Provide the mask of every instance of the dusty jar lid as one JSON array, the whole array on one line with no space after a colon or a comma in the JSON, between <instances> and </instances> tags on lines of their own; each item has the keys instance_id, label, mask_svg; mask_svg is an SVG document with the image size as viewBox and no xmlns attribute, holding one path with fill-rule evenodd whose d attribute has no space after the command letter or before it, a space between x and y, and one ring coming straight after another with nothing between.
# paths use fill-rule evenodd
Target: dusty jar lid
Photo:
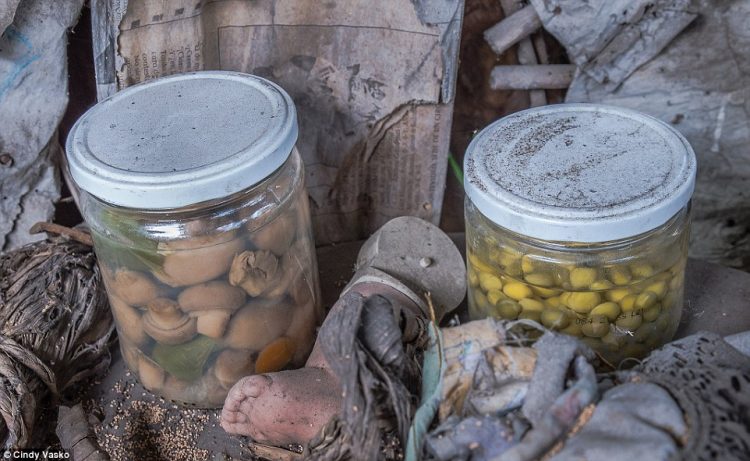
<instances>
[{"instance_id":1,"label":"dusty jar lid","mask_svg":"<svg viewBox=\"0 0 750 461\"><path fill-rule=\"evenodd\" d=\"M626 109L592 104L561 104L526 110L498 120L480 132L469 145L464 161L466 194L481 213L500 226L527 236L551 241L574 242L605 242L633 236L652 230L665 223L689 202L695 185L696 163L694 152L684 137L668 125L650 116Z\"/></svg>"},{"instance_id":2,"label":"dusty jar lid","mask_svg":"<svg viewBox=\"0 0 750 461\"><path fill-rule=\"evenodd\" d=\"M298 129L294 104L288 94L278 86L262 78L242 73L205 71L177 75L154 80L127 88L91 108L77 121L67 139L66 148L71 175L80 188L108 203L132 208L149 209L176 208L227 196L245 189L265 179L286 161L297 139Z\"/></svg>"}]
</instances>

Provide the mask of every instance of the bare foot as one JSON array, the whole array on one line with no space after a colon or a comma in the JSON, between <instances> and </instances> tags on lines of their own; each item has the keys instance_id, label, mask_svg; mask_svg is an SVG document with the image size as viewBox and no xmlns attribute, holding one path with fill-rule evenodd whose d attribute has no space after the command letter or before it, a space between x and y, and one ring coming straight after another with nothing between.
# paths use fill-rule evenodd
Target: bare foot
<instances>
[{"instance_id":1,"label":"bare foot","mask_svg":"<svg viewBox=\"0 0 750 461\"><path fill-rule=\"evenodd\" d=\"M304 443L312 439L328 421L340 411L341 397L340 391L336 378L331 375L329 371L321 368L305 368L301 369L246 377L239 381L229 392L221 415L221 425L228 433L247 435L259 442L268 442L280 445L292 443Z\"/></svg>"},{"instance_id":2,"label":"bare foot","mask_svg":"<svg viewBox=\"0 0 750 461\"><path fill-rule=\"evenodd\" d=\"M221 415L221 426L229 433L249 436L256 441L276 445L296 443L304 445L311 441L331 419L341 411L342 395L340 384L316 341L314 348L304 368L294 370L244 377L229 390ZM389 286L362 282L351 289L365 296L380 294L386 296L392 302L408 308L418 309L409 298ZM341 298L330 310L345 309L347 304Z\"/></svg>"}]
</instances>

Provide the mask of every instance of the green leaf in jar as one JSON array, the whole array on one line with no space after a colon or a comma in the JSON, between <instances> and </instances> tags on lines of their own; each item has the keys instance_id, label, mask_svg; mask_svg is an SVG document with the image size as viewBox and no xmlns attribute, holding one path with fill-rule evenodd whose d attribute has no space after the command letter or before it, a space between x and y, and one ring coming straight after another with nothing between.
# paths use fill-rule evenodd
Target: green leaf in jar
<instances>
[{"instance_id":1,"label":"green leaf in jar","mask_svg":"<svg viewBox=\"0 0 750 461\"><path fill-rule=\"evenodd\" d=\"M156 272L161 270L164 257L156 251L156 244L152 245L153 249L138 247L132 247L118 242L92 231L92 234L98 259L105 263L112 268L124 267L136 271L149 271Z\"/></svg>"},{"instance_id":2,"label":"green leaf in jar","mask_svg":"<svg viewBox=\"0 0 750 461\"><path fill-rule=\"evenodd\" d=\"M154 348L152 354L152 358L165 370L174 376L180 379L191 382L201 377L206 362L216 347L216 342L212 339L206 336L198 335L194 340L178 345L171 345L157 344Z\"/></svg>"},{"instance_id":3,"label":"green leaf in jar","mask_svg":"<svg viewBox=\"0 0 750 461\"><path fill-rule=\"evenodd\" d=\"M116 237L112 238L93 231L92 233L98 258L112 267L125 267L132 270L157 272L161 270L164 256L158 253L158 242L139 233L140 226L135 220L110 211L103 211L100 223Z\"/></svg>"}]
</instances>

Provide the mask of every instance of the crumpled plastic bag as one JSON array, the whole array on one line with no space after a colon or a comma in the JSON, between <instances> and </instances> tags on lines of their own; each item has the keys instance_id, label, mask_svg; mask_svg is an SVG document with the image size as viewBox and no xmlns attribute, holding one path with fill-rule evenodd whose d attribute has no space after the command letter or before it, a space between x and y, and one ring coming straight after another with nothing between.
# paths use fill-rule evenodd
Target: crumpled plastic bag
<instances>
[{"instance_id":1,"label":"crumpled plastic bag","mask_svg":"<svg viewBox=\"0 0 750 461\"><path fill-rule=\"evenodd\" d=\"M68 102L67 85L68 79L66 50L68 29L75 24L84 0L0 0L0 197L0 251L15 248L32 241L43 239L42 235L30 235L28 230L35 222L48 220L54 215L54 204L60 195L60 180L57 165L61 150L57 140L57 128Z\"/></svg>"},{"instance_id":2,"label":"crumpled plastic bag","mask_svg":"<svg viewBox=\"0 0 750 461\"><path fill-rule=\"evenodd\" d=\"M750 79L750 1L741 0L530 0L545 27L566 49L571 59L579 68L566 94L566 102L583 102L609 104L638 110L669 123L686 137L695 151L700 166L693 198L693 221L691 229L691 256L745 269L750 268L750 205L750 149Z\"/></svg>"},{"instance_id":3,"label":"crumpled plastic bag","mask_svg":"<svg viewBox=\"0 0 750 461\"><path fill-rule=\"evenodd\" d=\"M699 15L689 0L530 0L546 29L564 45L569 58L578 68L580 72L608 89L613 90L639 67L656 56Z\"/></svg>"}]
</instances>

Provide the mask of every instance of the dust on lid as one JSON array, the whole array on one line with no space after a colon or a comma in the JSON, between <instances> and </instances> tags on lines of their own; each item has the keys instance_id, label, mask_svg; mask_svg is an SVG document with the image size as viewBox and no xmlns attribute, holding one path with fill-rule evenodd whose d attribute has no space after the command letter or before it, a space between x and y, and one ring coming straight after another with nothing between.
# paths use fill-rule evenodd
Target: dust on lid
<instances>
[{"instance_id":1,"label":"dust on lid","mask_svg":"<svg viewBox=\"0 0 750 461\"><path fill-rule=\"evenodd\" d=\"M288 94L274 83L255 76L233 72L206 71L176 75L154 80L127 88L91 108L76 123L67 139L66 148L71 175L80 188L109 203L126 207L145 209L171 209L224 197L248 188L268 177L286 161L297 139L298 129L294 104Z\"/></svg>"},{"instance_id":2,"label":"dust on lid","mask_svg":"<svg viewBox=\"0 0 750 461\"><path fill-rule=\"evenodd\" d=\"M689 202L695 185L696 163L694 152L684 137L668 125L652 117L627 109L591 104L561 104L526 110L498 120L480 132L468 147L464 161L466 194L481 213L500 226L523 235L544 240L566 242L604 242L633 236L652 230L665 223Z\"/></svg>"}]
</instances>

